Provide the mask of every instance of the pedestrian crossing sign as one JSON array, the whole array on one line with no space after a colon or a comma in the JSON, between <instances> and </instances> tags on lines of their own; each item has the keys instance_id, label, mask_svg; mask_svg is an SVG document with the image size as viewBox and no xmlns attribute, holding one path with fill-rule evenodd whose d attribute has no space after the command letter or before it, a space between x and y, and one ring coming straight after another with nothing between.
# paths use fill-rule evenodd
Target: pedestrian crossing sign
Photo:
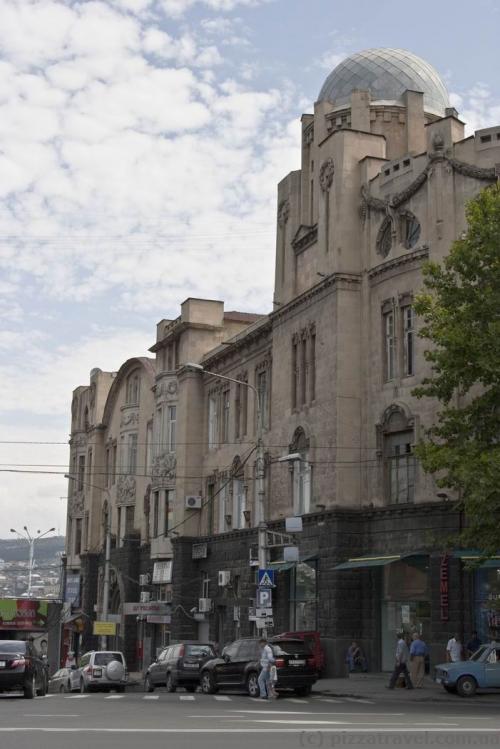
<instances>
[{"instance_id":1,"label":"pedestrian crossing sign","mask_svg":"<svg viewBox=\"0 0 500 749\"><path fill-rule=\"evenodd\" d=\"M270 569L259 569L258 574L258 583L259 587L274 587L274 570Z\"/></svg>"}]
</instances>

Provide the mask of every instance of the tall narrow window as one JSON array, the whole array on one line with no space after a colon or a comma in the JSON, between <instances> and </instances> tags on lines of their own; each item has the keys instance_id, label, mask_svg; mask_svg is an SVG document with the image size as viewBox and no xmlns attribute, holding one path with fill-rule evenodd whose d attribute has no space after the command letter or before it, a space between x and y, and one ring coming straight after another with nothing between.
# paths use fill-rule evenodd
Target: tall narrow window
<instances>
[{"instance_id":1,"label":"tall narrow window","mask_svg":"<svg viewBox=\"0 0 500 749\"><path fill-rule=\"evenodd\" d=\"M304 455L300 460L294 461L293 466L294 498L294 513L297 515L307 514L310 510L311 490L311 476L312 468Z\"/></svg>"},{"instance_id":2,"label":"tall narrow window","mask_svg":"<svg viewBox=\"0 0 500 749\"><path fill-rule=\"evenodd\" d=\"M215 490L215 486L213 482L209 482L207 485L207 501L206 505L207 513L207 532L209 535L213 533L214 529L213 525L214 523L214 510Z\"/></svg>"},{"instance_id":3,"label":"tall narrow window","mask_svg":"<svg viewBox=\"0 0 500 749\"><path fill-rule=\"evenodd\" d=\"M145 452L146 458L146 471L147 477L151 475L152 468L153 440L153 423L150 421L147 425L146 436L146 448Z\"/></svg>"},{"instance_id":4,"label":"tall narrow window","mask_svg":"<svg viewBox=\"0 0 500 749\"><path fill-rule=\"evenodd\" d=\"M157 491L153 493L153 502L152 525L152 534L154 540L158 537L159 525L159 492Z\"/></svg>"},{"instance_id":5,"label":"tall narrow window","mask_svg":"<svg viewBox=\"0 0 500 749\"><path fill-rule=\"evenodd\" d=\"M209 432L208 436L209 448L213 449L213 448L217 447L218 441L218 420L217 399L215 395L210 395L208 403L208 428Z\"/></svg>"},{"instance_id":6,"label":"tall narrow window","mask_svg":"<svg viewBox=\"0 0 500 749\"><path fill-rule=\"evenodd\" d=\"M235 478L233 481L233 504L232 523L232 527L236 529L245 527L245 520L244 513L246 509L246 493L243 478Z\"/></svg>"},{"instance_id":7,"label":"tall narrow window","mask_svg":"<svg viewBox=\"0 0 500 749\"><path fill-rule=\"evenodd\" d=\"M314 181L312 178L310 181L310 206L309 210L310 216L310 224L312 225L314 222Z\"/></svg>"},{"instance_id":8,"label":"tall narrow window","mask_svg":"<svg viewBox=\"0 0 500 749\"><path fill-rule=\"evenodd\" d=\"M92 477L92 466L93 452L91 449L88 451L87 470L87 482L90 484Z\"/></svg>"},{"instance_id":9,"label":"tall narrow window","mask_svg":"<svg viewBox=\"0 0 500 749\"><path fill-rule=\"evenodd\" d=\"M116 482L117 462L117 444L115 443L112 448L112 482L113 486Z\"/></svg>"},{"instance_id":10,"label":"tall narrow window","mask_svg":"<svg viewBox=\"0 0 500 749\"><path fill-rule=\"evenodd\" d=\"M81 517L76 519L75 534L75 544L74 551L75 555L80 555L82 548L82 521Z\"/></svg>"},{"instance_id":11,"label":"tall narrow window","mask_svg":"<svg viewBox=\"0 0 500 749\"><path fill-rule=\"evenodd\" d=\"M268 370L266 369L258 373L257 382L257 387L259 398L261 416L262 426L263 429L269 429L269 401L268 378Z\"/></svg>"},{"instance_id":12,"label":"tall narrow window","mask_svg":"<svg viewBox=\"0 0 500 749\"><path fill-rule=\"evenodd\" d=\"M162 407L158 407L155 412L155 416L153 428L153 456L156 457L162 452L163 448L163 437L162 433L163 427L163 411Z\"/></svg>"},{"instance_id":13,"label":"tall narrow window","mask_svg":"<svg viewBox=\"0 0 500 749\"><path fill-rule=\"evenodd\" d=\"M229 440L230 409L230 388L223 390L222 397L222 442L226 444Z\"/></svg>"},{"instance_id":14,"label":"tall narrow window","mask_svg":"<svg viewBox=\"0 0 500 749\"><path fill-rule=\"evenodd\" d=\"M77 487L78 491L82 491L84 489L85 481L85 456L81 454L78 458L78 476Z\"/></svg>"},{"instance_id":15,"label":"tall narrow window","mask_svg":"<svg viewBox=\"0 0 500 749\"><path fill-rule=\"evenodd\" d=\"M235 391L235 417L234 421L235 427L235 439L239 439L240 435L241 408L241 385L237 384Z\"/></svg>"},{"instance_id":16,"label":"tall narrow window","mask_svg":"<svg viewBox=\"0 0 500 749\"><path fill-rule=\"evenodd\" d=\"M126 540L130 537L133 532L134 528L134 519L135 509L133 505L131 506L125 506L125 527L124 540Z\"/></svg>"},{"instance_id":17,"label":"tall narrow window","mask_svg":"<svg viewBox=\"0 0 500 749\"><path fill-rule=\"evenodd\" d=\"M405 376L412 376L415 372L415 353L414 349L415 339L414 312L413 306L409 305L402 308L403 324L404 358L404 372Z\"/></svg>"},{"instance_id":18,"label":"tall narrow window","mask_svg":"<svg viewBox=\"0 0 500 749\"><path fill-rule=\"evenodd\" d=\"M168 406L168 424L167 422L168 433L167 437L168 443L168 449L170 452L174 452L176 448L176 406Z\"/></svg>"},{"instance_id":19,"label":"tall narrow window","mask_svg":"<svg viewBox=\"0 0 500 749\"><path fill-rule=\"evenodd\" d=\"M310 335L309 344L309 393L310 401L313 402L316 397L316 335L313 330Z\"/></svg>"},{"instance_id":20,"label":"tall narrow window","mask_svg":"<svg viewBox=\"0 0 500 749\"><path fill-rule=\"evenodd\" d=\"M223 478L218 492L218 529L219 533L225 532L226 528L226 512L227 490L227 480Z\"/></svg>"},{"instance_id":21,"label":"tall narrow window","mask_svg":"<svg viewBox=\"0 0 500 749\"><path fill-rule=\"evenodd\" d=\"M295 339L292 344L292 360L291 373L292 381L291 379L292 401L292 409L296 409L298 405L298 377L299 373L298 366L298 343Z\"/></svg>"},{"instance_id":22,"label":"tall narrow window","mask_svg":"<svg viewBox=\"0 0 500 749\"><path fill-rule=\"evenodd\" d=\"M415 458L413 454L413 431L409 431L388 435L385 444L385 457L387 469L387 479L389 500L391 504L412 502L414 498L415 470Z\"/></svg>"},{"instance_id":23,"label":"tall narrow window","mask_svg":"<svg viewBox=\"0 0 500 749\"><path fill-rule=\"evenodd\" d=\"M385 372L386 380L388 381L394 379L395 375L395 335L394 312L390 311L384 315L384 322Z\"/></svg>"},{"instance_id":24,"label":"tall narrow window","mask_svg":"<svg viewBox=\"0 0 500 749\"><path fill-rule=\"evenodd\" d=\"M137 441L138 437L137 433L128 435L128 440L127 461L126 470L128 474L135 475L137 472Z\"/></svg>"},{"instance_id":25,"label":"tall narrow window","mask_svg":"<svg viewBox=\"0 0 500 749\"><path fill-rule=\"evenodd\" d=\"M248 394L249 388L246 386L242 386L241 397L241 436L245 436L247 434L248 424ZM246 382L246 375L245 378Z\"/></svg>"},{"instance_id":26,"label":"tall narrow window","mask_svg":"<svg viewBox=\"0 0 500 749\"><path fill-rule=\"evenodd\" d=\"M165 525L164 529L165 535L173 528L173 516L175 500L175 492L172 488L165 491Z\"/></svg>"},{"instance_id":27,"label":"tall narrow window","mask_svg":"<svg viewBox=\"0 0 500 749\"><path fill-rule=\"evenodd\" d=\"M174 355L173 346L174 345L170 344L167 349L167 367L168 371L172 371L174 367Z\"/></svg>"},{"instance_id":28,"label":"tall narrow window","mask_svg":"<svg viewBox=\"0 0 500 749\"><path fill-rule=\"evenodd\" d=\"M120 505L117 509L117 546L121 546L123 538L122 533L122 508Z\"/></svg>"},{"instance_id":29,"label":"tall narrow window","mask_svg":"<svg viewBox=\"0 0 500 749\"><path fill-rule=\"evenodd\" d=\"M300 398L301 406L305 404L307 400L307 339L304 337L301 342L301 350L300 373Z\"/></svg>"},{"instance_id":30,"label":"tall narrow window","mask_svg":"<svg viewBox=\"0 0 500 749\"><path fill-rule=\"evenodd\" d=\"M140 379L138 371L130 375L127 381L126 397L126 401L127 405L137 405L139 401Z\"/></svg>"},{"instance_id":31,"label":"tall narrow window","mask_svg":"<svg viewBox=\"0 0 500 749\"><path fill-rule=\"evenodd\" d=\"M89 514L87 511L85 514L84 531L83 542L83 546L84 550L88 550L89 546Z\"/></svg>"},{"instance_id":32,"label":"tall narrow window","mask_svg":"<svg viewBox=\"0 0 500 749\"><path fill-rule=\"evenodd\" d=\"M111 485L111 447L107 447L105 454L105 485L108 489Z\"/></svg>"}]
</instances>

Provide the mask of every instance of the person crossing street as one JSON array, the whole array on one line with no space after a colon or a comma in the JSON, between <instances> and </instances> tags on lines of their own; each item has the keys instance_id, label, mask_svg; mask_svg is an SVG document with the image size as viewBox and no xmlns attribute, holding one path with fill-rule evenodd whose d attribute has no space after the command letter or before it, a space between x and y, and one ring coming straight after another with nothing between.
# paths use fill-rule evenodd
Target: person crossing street
<instances>
[{"instance_id":1,"label":"person crossing street","mask_svg":"<svg viewBox=\"0 0 500 749\"><path fill-rule=\"evenodd\" d=\"M269 687L270 673L271 667L274 663L274 657L273 652L267 641L265 638L260 638L259 643L261 649L260 658L260 663L261 669L258 680L261 699L269 699L271 691Z\"/></svg>"}]
</instances>

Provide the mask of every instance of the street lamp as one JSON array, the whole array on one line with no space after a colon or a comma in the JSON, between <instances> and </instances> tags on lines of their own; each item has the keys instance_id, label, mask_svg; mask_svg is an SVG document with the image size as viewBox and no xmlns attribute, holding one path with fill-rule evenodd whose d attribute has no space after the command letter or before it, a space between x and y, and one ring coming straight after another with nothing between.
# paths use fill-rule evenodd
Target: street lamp
<instances>
[{"instance_id":1,"label":"street lamp","mask_svg":"<svg viewBox=\"0 0 500 749\"><path fill-rule=\"evenodd\" d=\"M255 398L257 417L257 434L256 453L257 473L256 477L259 515L258 536L258 554L259 568L264 570L267 566L267 526L265 520L265 488L264 480L265 474L264 470L265 462L264 456L263 429L260 394L257 388L247 382L206 370L202 365L195 363L187 363L185 367L191 369L210 375L214 377L241 385L253 391Z\"/></svg>"},{"instance_id":2,"label":"street lamp","mask_svg":"<svg viewBox=\"0 0 500 749\"><path fill-rule=\"evenodd\" d=\"M16 534L19 538L28 542L29 546L29 567L28 590L28 597L32 598L32 576L34 564L34 547L36 542L50 533L55 532L56 529L54 527L42 533L40 530L37 530L36 535L32 536L27 527L28 526L23 526L24 533L20 533L12 527L9 532Z\"/></svg>"}]
</instances>

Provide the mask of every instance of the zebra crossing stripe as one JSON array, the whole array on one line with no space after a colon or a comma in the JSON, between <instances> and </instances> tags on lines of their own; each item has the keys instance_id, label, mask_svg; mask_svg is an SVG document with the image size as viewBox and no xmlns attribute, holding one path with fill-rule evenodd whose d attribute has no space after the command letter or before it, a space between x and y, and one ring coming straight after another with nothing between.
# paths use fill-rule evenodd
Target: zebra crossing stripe
<instances>
[{"instance_id":1,"label":"zebra crossing stripe","mask_svg":"<svg viewBox=\"0 0 500 749\"><path fill-rule=\"evenodd\" d=\"M215 698L215 700L222 701L231 701L231 698L227 696L220 695L216 695Z\"/></svg>"},{"instance_id":2,"label":"zebra crossing stripe","mask_svg":"<svg viewBox=\"0 0 500 749\"><path fill-rule=\"evenodd\" d=\"M147 695L142 698L145 700L159 700L159 695Z\"/></svg>"},{"instance_id":3,"label":"zebra crossing stripe","mask_svg":"<svg viewBox=\"0 0 500 749\"><path fill-rule=\"evenodd\" d=\"M181 695L180 698L181 701L191 701L195 700L195 697L191 695Z\"/></svg>"}]
</instances>

